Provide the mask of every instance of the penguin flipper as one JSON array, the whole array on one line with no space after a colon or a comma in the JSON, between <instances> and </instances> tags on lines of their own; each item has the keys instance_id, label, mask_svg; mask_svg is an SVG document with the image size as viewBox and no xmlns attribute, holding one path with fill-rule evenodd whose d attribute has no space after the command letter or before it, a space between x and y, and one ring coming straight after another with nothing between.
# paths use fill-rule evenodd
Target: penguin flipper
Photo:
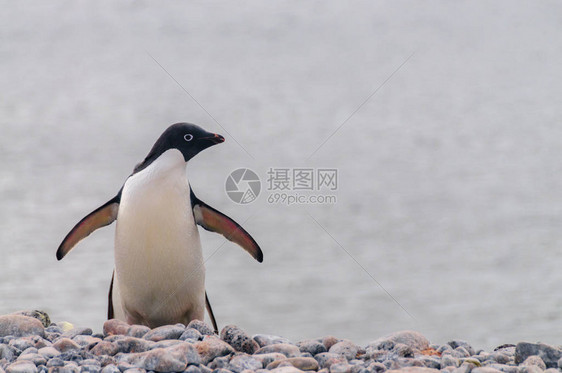
<instances>
[{"instance_id":1,"label":"penguin flipper","mask_svg":"<svg viewBox=\"0 0 562 373\"><path fill-rule=\"evenodd\" d=\"M263 260L263 254L259 246L249 233L244 230L241 226L229 217L217 210L211 207L200 200L195 195L191 190L191 200L193 212L196 223L209 231L222 234L227 239L239 245L251 255L255 259L261 263Z\"/></svg>"},{"instance_id":2,"label":"penguin flipper","mask_svg":"<svg viewBox=\"0 0 562 373\"><path fill-rule=\"evenodd\" d=\"M117 196L112 199L89 214L77 223L67 235L62 242L59 247L56 254L57 260L61 260L77 243L97 229L110 224L117 219L117 216L121 195L120 191Z\"/></svg>"}]
</instances>

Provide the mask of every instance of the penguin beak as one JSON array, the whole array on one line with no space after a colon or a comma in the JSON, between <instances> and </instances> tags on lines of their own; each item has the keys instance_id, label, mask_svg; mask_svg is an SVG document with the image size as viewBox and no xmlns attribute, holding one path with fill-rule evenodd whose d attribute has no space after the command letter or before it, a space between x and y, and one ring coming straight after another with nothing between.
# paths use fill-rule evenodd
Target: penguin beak
<instances>
[{"instance_id":1,"label":"penguin beak","mask_svg":"<svg viewBox=\"0 0 562 373\"><path fill-rule=\"evenodd\" d=\"M221 143L225 141L225 138L222 136L218 134L214 134L211 136L202 138L202 139L210 141L213 145Z\"/></svg>"}]
</instances>

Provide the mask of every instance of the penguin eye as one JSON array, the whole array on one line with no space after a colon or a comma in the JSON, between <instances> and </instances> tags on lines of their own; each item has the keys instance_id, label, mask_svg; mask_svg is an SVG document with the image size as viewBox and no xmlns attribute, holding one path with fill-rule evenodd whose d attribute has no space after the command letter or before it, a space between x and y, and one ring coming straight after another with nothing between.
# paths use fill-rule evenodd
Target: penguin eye
<instances>
[{"instance_id":1,"label":"penguin eye","mask_svg":"<svg viewBox=\"0 0 562 373\"><path fill-rule=\"evenodd\" d=\"M193 135L191 134L185 134L184 136L184 140L188 142L192 140L193 139Z\"/></svg>"}]
</instances>

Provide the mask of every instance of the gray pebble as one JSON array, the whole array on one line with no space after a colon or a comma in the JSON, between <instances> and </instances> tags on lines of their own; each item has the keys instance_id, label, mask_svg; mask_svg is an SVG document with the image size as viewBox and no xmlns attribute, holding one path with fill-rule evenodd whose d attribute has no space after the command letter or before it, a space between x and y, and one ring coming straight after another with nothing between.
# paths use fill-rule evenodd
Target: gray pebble
<instances>
[{"instance_id":1,"label":"gray pebble","mask_svg":"<svg viewBox=\"0 0 562 373\"><path fill-rule=\"evenodd\" d=\"M13 361L14 360L16 356L16 352L15 348L5 344L0 344L0 360L5 359L9 362Z\"/></svg>"},{"instance_id":2,"label":"gray pebble","mask_svg":"<svg viewBox=\"0 0 562 373\"><path fill-rule=\"evenodd\" d=\"M188 324L187 328L192 328L198 331L203 335L215 335L213 328L204 322L199 320L193 320Z\"/></svg>"},{"instance_id":3,"label":"gray pebble","mask_svg":"<svg viewBox=\"0 0 562 373\"><path fill-rule=\"evenodd\" d=\"M452 353L452 356L458 358L463 358L471 356L471 354L464 347L460 346L456 348L455 348Z\"/></svg>"},{"instance_id":4,"label":"gray pebble","mask_svg":"<svg viewBox=\"0 0 562 373\"><path fill-rule=\"evenodd\" d=\"M351 373L352 366L350 364L344 363L337 363L330 366L330 373Z\"/></svg>"},{"instance_id":5,"label":"gray pebble","mask_svg":"<svg viewBox=\"0 0 562 373\"><path fill-rule=\"evenodd\" d=\"M153 329L149 332L144 335L142 339L150 340L156 342L164 340L173 339L178 339L182 334L185 330L185 326L173 325L164 325L166 326L161 326Z\"/></svg>"},{"instance_id":6,"label":"gray pebble","mask_svg":"<svg viewBox=\"0 0 562 373\"><path fill-rule=\"evenodd\" d=\"M198 341L203 339L203 335L197 330L193 328L187 328L182 334L179 338L179 340L187 340Z\"/></svg>"},{"instance_id":7,"label":"gray pebble","mask_svg":"<svg viewBox=\"0 0 562 373\"><path fill-rule=\"evenodd\" d=\"M258 334L253 336L253 339L257 342L260 347L262 347L274 344L293 344L291 341L286 338L274 335Z\"/></svg>"},{"instance_id":8,"label":"gray pebble","mask_svg":"<svg viewBox=\"0 0 562 373\"><path fill-rule=\"evenodd\" d=\"M561 357L562 359L562 351L558 348L544 344L540 343L534 344L532 343L522 342L517 344L515 352L515 363L519 364L526 360L530 356L536 355L541 357L547 368L554 368L558 367L558 362Z\"/></svg>"},{"instance_id":9,"label":"gray pebble","mask_svg":"<svg viewBox=\"0 0 562 373\"><path fill-rule=\"evenodd\" d=\"M36 365L43 365L47 363L47 360L42 356L36 353L29 353L24 355L20 355L17 360L19 361L23 360L30 361Z\"/></svg>"},{"instance_id":10,"label":"gray pebble","mask_svg":"<svg viewBox=\"0 0 562 373\"><path fill-rule=\"evenodd\" d=\"M441 366L443 367L452 366L456 368L457 366L458 368L460 364L459 359L456 358L448 354L446 354L442 356L441 362Z\"/></svg>"},{"instance_id":11,"label":"gray pebble","mask_svg":"<svg viewBox=\"0 0 562 373\"><path fill-rule=\"evenodd\" d=\"M44 336L44 326L40 321L32 317L17 315L4 315L0 317L0 337L10 336L19 337L34 335Z\"/></svg>"},{"instance_id":12,"label":"gray pebble","mask_svg":"<svg viewBox=\"0 0 562 373\"><path fill-rule=\"evenodd\" d=\"M6 373L37 373L38 371L36 365L29 361L16 361L8 366L6 369Z\"/></svg>"},{"instance_id":13,"label":"gray pebble","mask_svg":"<svg viewBox=\"0 0 562 373\"><path fill-rule=\"evenodd\" d=\"M369 364L368 368L367 368L370 373L382 373L386 371L386 368L384 364L379 362L374 362L370 364Z\"/></svg>"},{"instance_id":14,"label":"gray pebble","mask_svg":"<svg viewBox=\"0 0 562 373\"><path fill-rule=\"evenodd\" d=\"M306 340L304 340L297 343L297 347L299 347L300 351L304 353L306 352L311 354L313 356L319 353L326 352L327 352L326 348L325 348L324 344L316 340L310 339Z\"/></svg>"},{"instance_id":15,"label":"gray pebble","mask_svg":"<svg viewBox=\"0 0 562 373\"><path fill-rule=\"evenodd\" d=\"M187 367L187 369L182 373L202 373L201 369L198 367L194 365L191 365Z\"/></svg>"},{"instance_id":16,"label":"gray pebble","mask_svg":"<svg viewBox=\"0 0 562 373\"><path fill-rule=\"evenodd\" d=\"M62 337L69 338L71 339L79 335L89 335L91 336L93 332L91 328L74 328L62 334Z\"/></svg>"},{"instance_id":17,"label":"gray pebble","mask_svg":"<svg viewBox=\"0 0 562 373\"><path fill-rule=\"evenodd\" d=\"M221 356L223 357L218 357L214 359L208 364L207 365L209 368L213 370L223 368L227 368L229 365L230 356Z\"/></svg>"},{"instance_id":18,"label":"gray pebble","mask_svg":"<svg viewBox=\"0 0 562 373\"><path fill-rule=\"evenodd\" d=\"M134 337L138 338L141 338L149 332L152 330L148 327L143 325L131 325L127 331L125 335Z\"/></svg>"},{"instance_id":19,"label":"gray pebble","mask_svg":"<svg viewBox=\"0 0 562 373\"><path fill-rule=\"evenodd\" d=\"M519 365L528 367L531 366L535 366L541 369L541 370L545 370L546 369L546 365L544 361L538 356L534 355L535 356L529 356L526 360Z\"/></svg>"},{"instance_id":20,"label":"gray pebble","mask_svg":"<svg viewBox=\"0 0 562 373\"><path fill-rule=\"evenodd\" d=\"M252 354L256 352L260 347L256 341L251 338L241 329L234 325L226 325L222 330L220 334L220 338L224 341L232 346L236 351L243 352L248 354Z\"/></svg>"},{"instance_id":21,"label":"gray pebble","mask_svg":"<svg viewBox=\"0 0 562 373\"><path fill-rule=\"evenodd\" d=\"M101 373L120 373L120 371L118 367L114 365L106 365L101 371Z\"/></svg>"},{"instance_id":22,"label":"gray pebble","mask_svg":"<svg viewBox=\"0 0 562 373\"><path fill-rule=\"evenodd\" d=\"M519 373L543 373L543 370L539 367L535 365L530 365L532 366L526 366L520 367Z\"/></svg>"},{"instance_id":23,"label":"gray pebble","mask_svg":"<svg viewBox=\"0 0 562 373\"><path fill-rule=\"evenodd\" d=\"M101 365L101 364L98 360L94 359L84 359L86 360L82 360L79 364L81 366L90 365L94 365L100 367Z\"/></svg>"},{"instance_id":24,"label":"gray pebble","mask_svg":"<svg viewBox=\"0 0 562 373\"><path fill-rule=\"evenodd\" d=\"M511 357L506 354L502 352L494 352L488 356L494 361L500 364L507 364L511 359L509 358Z\"/></svg>"},{"instance_id":25,"label":"gray pebble","mask_svg":"<svg viewBox=\"0 0 562 373\"><path fill-rule=\"evenodd\" d=\"M236 355L230 360L229 364L230 368L229 369L236 373L240 373L247 369L251 370L255 370L263 368L262 363L258 360L249 355L243 354L239 354L241 355Z\"/></svg>"},{"instance_id":26,"label":"gray pebble","mask_svg":"<svg viewBox=\"0 0 562 373\"><path fill-rule=\"evenodd\" d=\"M448 342L448 345L452 347L452 349L456 349L460 347L462 347L468 352L468 356L471 356L475 354L475 351L471 345L465 341L461 340L453 340Z\"/></svg>"},{"instance_id":27,"label":"gray pebble","mask_svg":"<svg viewBox=\"0 0 562 373\"><path fill-rule=\"evenodd\" d=\"M344 356L348 360L354 360L361 348L352 342L348 340L344 340L333 345L329 350L330 353L338 354Z\"/></svg>"},{"instance_id":28,"label":"gray pebble","mask_svg":"<svg viewBox=\"0 0 562 373\"><path fill-rule=\"evenodd\" d=\"M38 350L38 353L47 359L53 358L54 357L60 355L60 352L56 349L53 347L43 347Z\"/></svg>"},{"instance_id":29,"label":"gray pebble","mask_svg":"<svg viewBox=\"0 0 562 373\"><path fill-rule=\"evenodd\" d=\"M61 359L54 357L56 358L52 358L47 362L46 366L49 367L55 367L60 366L60 367L64 366L65 362Z\"/></svg>"},{"instance_id":30,"label":"gray pebble","mask_svg":"<svg viewBox=\"0 0 562 373\"><path fill-rule=\"evenodd\" d=\"M80 373L100 373L102 369L100 366L94 365L82 365L80 368Z\"/></svg>"},{"instance_id":31,"label":"gray pebble","mask_svg":"<svg viewBox=\"0 0 562 373\"><path fill-rule=\"evenodd\" d=\"M288 357L295 357L300 356L300 351L297 346L290 344L280 343L278 344L273 344L265 346L261 348L254 353L259 354L276 352L281 353Z\"/></svg>"},{"instance_id":32,"label":"gray pebble","mask_svg":"<svg viewBox=\"0 0 562 373\"><path fill-rule=\"evenodd\" d=\"M385 337L375 341L368 345L379 343L382 341L391 341L395 343L400 343L405 344L414 350L426 350L429 346L429 341L421 333L414 331L403 331L399 332L393 333Z\"/></svg>"},{"instance_id":33,"label":"gray pebble","mask_svg":"<svg viewBox=\"0 0 562 373\"><path fill-rule=\"evenodd\" d=\"M319 363L320 368L329 368L334 364L347 363L347 361L345 357L341 355L328 352L324 353L321 353L314 356L315 360Z\"/></svg>"}]
</instances>

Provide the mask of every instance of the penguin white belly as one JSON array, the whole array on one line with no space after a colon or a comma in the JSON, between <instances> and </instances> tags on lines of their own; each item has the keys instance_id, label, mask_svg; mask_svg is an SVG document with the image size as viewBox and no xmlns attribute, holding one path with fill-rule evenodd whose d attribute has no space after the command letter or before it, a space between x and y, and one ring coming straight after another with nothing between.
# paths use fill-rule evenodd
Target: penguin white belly
<instances>
[{"instance_id":1,"label":"penguin white belly","mask_svg":"<svg viewBox=\"0 0 562 373\"><path fill-rule=\"evenodd\" d=\"M190 190L186 175L185 162L181 153L174 148L164 153L145 169L131 176L123 187L118 215L115 242L115 265L114 306L121 311L116 313L117 317L123 317L128 323L143 324L152 327L180 322L186 324L193 319L203 319L205 306L205 271L199 235L191 209Z\"/></svg>"}]
</instances>

